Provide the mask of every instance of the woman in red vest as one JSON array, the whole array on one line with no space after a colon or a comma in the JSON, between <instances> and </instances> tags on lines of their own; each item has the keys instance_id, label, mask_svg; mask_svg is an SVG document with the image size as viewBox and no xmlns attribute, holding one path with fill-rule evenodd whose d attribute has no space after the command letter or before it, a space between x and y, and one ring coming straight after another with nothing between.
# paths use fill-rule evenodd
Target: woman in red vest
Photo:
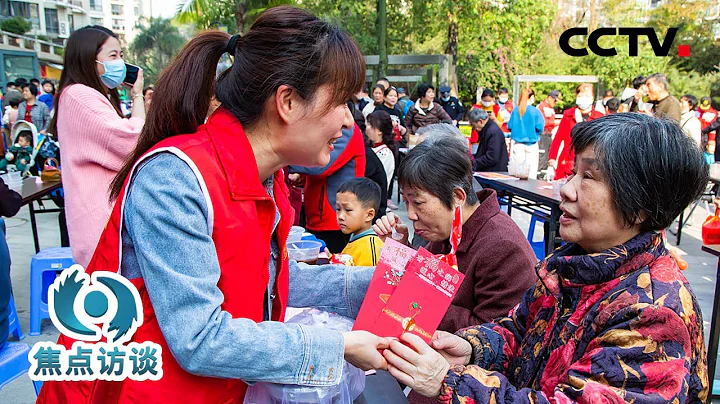
<instances>
[{"instance_id":1,"label":"woman in red vest","mask_svg":"<svg viewBox=\"0 0 720 404\"><path fill-rule=\"evenodd\" d=\"M387 340L359 330L347 333L283 323L286 306L324 308L350 316L356 316L374 268L350 268L338 266L307 266L288 259L286 241L294 218L282 169L286 165L321 166L328 164L334 141L355 124L345 101L362 87L366 67L357 45L346 33L298 8L284 6L266 10L242 38L217 31L203 32L186 46L157 82L154 100L137 146L111 186L115 208L86 271L118 271L137 287L143 303L144 320L130 341L151 341L161 345L163 377L157 381L45 382L38 403L176 403L242 403L248 382L264 381L315 386L336 385L341 379L344 359L363 369L387 367L378 350L388 347ZM234 57L233 66L215 79L217 61L226 51ZM222 104L203 125L213 94ZM74 340L62 335L59 340L69 351Z\"/></svg>"},{"instance_id":2,"label":"woman in red vest","mask_svg":"<svg viewBox=\"0 0 720 404\"><path fill-rule=\"evenodd\" d=\"M592 120L604 116L604 114L595 110L593 105L594 101L594 88L592 84L588 83L582 83L576 89L576 106L565 110L557 131L552 141L548 157L548 171L555 180L559 180L571 176L574 165L574 152L571 147L571 134L572 130L577 123Z\"/></svg>"}]
</instances>

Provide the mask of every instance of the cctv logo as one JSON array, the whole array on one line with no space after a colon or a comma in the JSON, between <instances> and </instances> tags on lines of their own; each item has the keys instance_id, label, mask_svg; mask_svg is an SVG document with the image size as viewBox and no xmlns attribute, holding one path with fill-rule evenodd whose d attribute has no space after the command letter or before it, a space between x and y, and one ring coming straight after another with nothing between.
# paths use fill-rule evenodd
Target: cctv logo
<instances>
[{"instance_id":1,"label":"cctv logo","mask_svg":"<svg viewBox=\"0 0 720 404\"><path fill-rule=\"evenodd\" d=\"M104 271L96 271L90 277L80 265L74 265L64 271L57 277L48 294L50 317L54 324L63 334L80 341L100 341L102 336L106 337L108 342L120 344L129 341L143 320L141 301L138 291L131 282L117 273ZM96 324L102 324L101 328Z\"/></svg>"},{"instance_id":2,"label":"cctv logo","mask_svg":"<svg viewBox=\"0 0 720 404\"><path fill-rule=\"evenodd\" d=\"M638 56L638 38L642 36L647 37L654 52L655 56L663 57L667 57L677 34L678 28L669 28L662 43L653 28L641 27L600 28L593 31L588 35L588 27L575 27L567 30L562 33L559 40L559 46L568 56L579 57L588 55L588 49L598 56L609 57L617 55L616 48L603 48L599 46L598 41L602 36L628 36L629 52L629 56ZM573 48L570 44L570 39L575 36L587 36L587 48ZM678 45L678 57L690 57L690 52L689 45Z\"/></svg>"}]
</instances>

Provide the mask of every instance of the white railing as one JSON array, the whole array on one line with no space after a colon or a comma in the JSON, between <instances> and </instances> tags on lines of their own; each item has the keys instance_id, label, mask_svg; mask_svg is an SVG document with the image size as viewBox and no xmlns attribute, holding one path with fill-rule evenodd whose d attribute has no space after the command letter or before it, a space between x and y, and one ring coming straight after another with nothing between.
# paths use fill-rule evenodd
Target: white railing
<instances>
[{"instance_id":1,"label":"white railing","mask_svg":"<svg viewBox=\"0 0 720 404\"><path fill-rule=\"evenodd\" d=\"M37 38L20 35L4 31L0 31L0 44L1 44L26 50L33 50L37 52L42 52L59 55L63 55L64 46L51 42L38 39Z\"/></svg>"}]
</instances>

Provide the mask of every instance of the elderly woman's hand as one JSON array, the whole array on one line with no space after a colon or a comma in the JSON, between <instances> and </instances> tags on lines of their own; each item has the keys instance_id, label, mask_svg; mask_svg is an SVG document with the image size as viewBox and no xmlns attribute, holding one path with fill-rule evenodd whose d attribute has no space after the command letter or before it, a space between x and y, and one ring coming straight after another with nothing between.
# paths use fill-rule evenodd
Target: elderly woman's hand
<instances>
[{"instance_id":1,"label":"elderly woman's hand","mask_svg":"<svg viewBox=\"0 0 720 404\"><path fill-rule=\"evenodd\" d=\"M411 387L415 392L428 397L437 397L440 393L443 381L450 367L450 363L439 353L429 346L419 337L410 333L404 333L400 339L413 347L411 348L396 340L390 342L390 350L386 350L383 354L388 363L388 370L399 382Z\"/></svg>"},{"instance_id":2,"label":"elderly woman's hand","mask_svg":"<svg viewBox=\"0 0 720 404\"><path fill-rule=\"evenodd\" d=\"M393 239L405 245L409 245L408 238L409 240L409 231L407 226L402 224L400 219L397 215L390 213L387 215L383 216L373 225L373 229L384 243L386 239L389 236ZM395 231L393 232L393 227Z\"/></svg>"},{"instance_id":3,"label":"elderly woman's hand","mask_svg":"<svg viewBox=\"0 0 720 404\"><path fill-rule=\"evenodd\" d=\"M470 362L472 353L472 347L468 341L456 335L443 331L436 331L430 346L436 350L452 365L466 365Z\"/></svg>"}]
</instances>

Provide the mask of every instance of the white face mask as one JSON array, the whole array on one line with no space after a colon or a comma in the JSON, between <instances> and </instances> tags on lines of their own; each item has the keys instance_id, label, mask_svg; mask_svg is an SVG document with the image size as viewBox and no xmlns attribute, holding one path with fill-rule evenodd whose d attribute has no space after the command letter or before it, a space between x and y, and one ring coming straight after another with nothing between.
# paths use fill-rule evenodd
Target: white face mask
<instances>
[{"instance_id":1,"label":"white face mask","mask_svg":"<svg viewBox=\"0 0 720 404\"><path fill-rule=\"evenodd\" d=\"M501 96L499 97L498 98L498 102L503 104L507 102L509 98L508 96Z\"/></svg>"},{"instance_id":2,"label":"white face mask","mask_svg":"<svg viewBox=\"0 0 720 404\"><path fill-rule=\"evenodd\" d=\"M578 107L582 110L586 110L592 106L593 101L593 97L591 96L580 96L576 98L576 103Z\"/></svg>"},{"instance_id":3,"label":"white face mask","mask_svg":"<svg viewBox=\"0 0 720 404\"><path fill-rule=\"evenodd\" d=\"M493 102L491 101L481 101L481 104L485 107L489 107L493 105Z\"/></svg>"}]
</instances>

